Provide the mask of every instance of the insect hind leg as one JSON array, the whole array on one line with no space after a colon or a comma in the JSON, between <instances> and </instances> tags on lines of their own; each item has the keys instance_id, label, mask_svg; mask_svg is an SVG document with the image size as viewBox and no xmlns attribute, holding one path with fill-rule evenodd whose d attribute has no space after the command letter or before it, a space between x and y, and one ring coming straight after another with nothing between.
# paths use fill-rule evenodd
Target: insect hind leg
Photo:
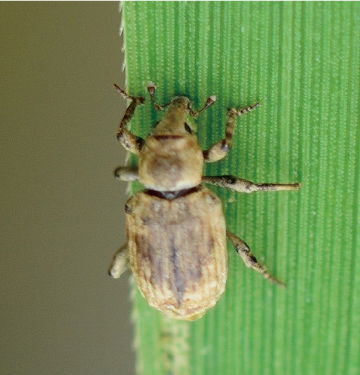
<instances>
[{"instance_id":1,"label":"insect hind leg","mask_svg":"<svg viewBox=\"0 0 360 375\"><path fill-rule=\"evenodd\" d=\"M126 243L115 253L108 269L108 273L111 277L115 278L119 278L129 267L128 248Z\"/></svg>"},{"instance_id":2,"label":"insect hind leg","mask_svg":"<svg viewBox=\"0 0 360 375\"><path fill-rule=\"evenodd\" d=\"M129 181L134 181L138 180L139 176L138 175L138 170L131 167L118 166L114 171L114 177L120 180L125 181L131 182Z\"/></svg>"},{"instance_id":3,"label":"insect hind leg","mask_svg":"<svg viewBox=\"0 0 360 375\"><path fill-rule=\"evenodd\" d=\"M280 281L268 273L265 266L261 265L257 260L246 243L240 238L228 231L226 231L226 235L234 247L236 251L240 256L247 267L252 269L262 274L264 278L268 279L268 280L285 288L285 284Z\"/></svg>"}]
</instances>

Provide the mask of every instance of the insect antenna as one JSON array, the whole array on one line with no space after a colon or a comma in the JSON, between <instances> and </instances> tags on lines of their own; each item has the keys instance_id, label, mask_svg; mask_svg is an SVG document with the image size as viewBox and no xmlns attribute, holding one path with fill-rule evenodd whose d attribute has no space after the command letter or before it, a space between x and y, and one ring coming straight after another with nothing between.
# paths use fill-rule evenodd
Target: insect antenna
<instances>
[{"instance_id":1,"label":"insect antenna","mask_svg":"<svg viewBox=\"0 0 360 375\"><path fill-rule=\"evenodd\" d=\"M149 82L148 87L148 91L150 95L152 103L153 103L155 110L159 111L164 109L164 108L170 104L170 102L166 104L162 105L158 105L155 100L155 98L154 96L156 88L153 82Z\"/></svg>"},{"instance_id":2,"label":"insect antenna","mask_svg":"<svg viewBox=\"0 0 360 375\"><path fill-rule=\"evenodd\" d=\"M204 111L213 104L216 100L217 99L215 95L208 97L206 102L204 106L198 111L194 111L190 108L189 107L189 112L191 116L195 117L197 116Z\"/></svg>"}]
</instances>

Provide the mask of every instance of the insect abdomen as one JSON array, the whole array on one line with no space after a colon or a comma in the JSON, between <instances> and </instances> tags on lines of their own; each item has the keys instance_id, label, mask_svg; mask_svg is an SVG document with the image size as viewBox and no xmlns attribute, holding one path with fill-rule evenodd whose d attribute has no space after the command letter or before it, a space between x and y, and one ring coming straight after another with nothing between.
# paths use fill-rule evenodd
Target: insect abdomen
<instances>
[{"instance_id":1,"label":"insect abdomen","mask_svg":"<svg viewBox=\"0 0 360 375\"><path fill-rule=\"evenodd\" d=\"M191 320L199 318L211 307L217 302L224 290L227 276L227 260L225 222L220 200L206 188L202 187L196 192L173 200L168 200L148 195L144 192L138 193L127 201L127 229L130 263L134 275L139 289L150 305L173 318Z\"/></svg>"}]
</instances>

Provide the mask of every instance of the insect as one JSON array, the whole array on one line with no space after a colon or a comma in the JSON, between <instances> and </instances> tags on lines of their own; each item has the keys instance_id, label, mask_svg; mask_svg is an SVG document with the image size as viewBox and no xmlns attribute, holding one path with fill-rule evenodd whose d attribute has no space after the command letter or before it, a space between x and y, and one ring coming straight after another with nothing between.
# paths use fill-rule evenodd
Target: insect
<instances>
[{"instance_id":1,"label":"insect","mask_svg":"<svg viewBox=\"0 0 360 375\"><path fill-rule=\"evenodd\" d=\"M127 243L118 250L111 263L108 273L116 279L130 266L138 288L149 304L171 318L187 320L195 320L204 315L206 311L215 305L224 291L227 278L227 259L226 238L228 238L246 265L276 284L284 285L268 273L265 267L258 262L245 242L227 229L220 199L202 183L212 184L238 192L247 193L258 191L273 191L296 190L300 188L300 184L258 184L229 175L208 177L202 176L204 162L211 163L224 159L231 147L236 117L251 111L257 107L259 103L240 109L230 108L227 113L225 137L204 151L199 146L196 136L186 122L186 115L196 117L215 102L216 96L210 96L201 110L195 111L191 108L189 98L182 96L175 97L166 105L158 105L155 100L155 85L149 82L148 89L152 102L157 112L167 108L166 112L145 140L132 134L127 127L136 107L144 103L145 98L130 96L115 84L116 90L125 98L131 101L120 123L117 138L125 149L138 156L138 168L118 167L115 171L115 176L124 181L138 181L146 188L127 199L125 207Z\"/></svg>"}]
</instances>

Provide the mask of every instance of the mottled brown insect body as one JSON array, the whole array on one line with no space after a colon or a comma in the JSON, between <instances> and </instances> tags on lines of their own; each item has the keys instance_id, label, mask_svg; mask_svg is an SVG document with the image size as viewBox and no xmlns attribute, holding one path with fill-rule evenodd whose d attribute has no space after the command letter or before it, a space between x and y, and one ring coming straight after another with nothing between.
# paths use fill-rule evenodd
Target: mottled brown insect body
<instances>
[{"instance_id":1,"label":"mottled brown insect body","mask_svg":"<svg viewBox=\"0 0 360 375\"><path fill-rule=\"evenodd\" d=\"M172 318L192 320L201 317L209 307L213 307L224 291L227 275L226 230L224 217L220 200L205 187L200 187L197 191L173 200L162 199L142 192L137 193L127 201L126 227L128 242L130 265L138 287L142 294L151 306L160 310Z\"/></svg>"},{"instance_id":2,"label":"mottled brown insect body","mask_svg":"<svg viewBox=\"0 0 360 375\"><path fill-rule=\"evenodd\" d=\"M139 156L139 164L136 170L121 166L115 170L116 177L126 181L138 180L147 188L129 198L125 206L127 242L115 255L109 269L109 274L117 279L129 265L141 293L150 305L172 318L190 320L199 319L210 308L214 306L224 292L227 278L227 263L226 238L228 238L246 265L261 273L264 277L278 284L284 285L269 274L264 266L259 264L244 241L227 231L221 202L217 196L201 184L208 183L241 192L289 190L298 190L300 184L257 184L232 176L220 176L206 177L202 176L204 162L215 162L225 157L230 148L235 125L236 116L246 113L257 107L258 103L239 110L232 108L228 111L225 138L211 146L209 150L202 151L195 136L186 122L186 115L196 116L215 102L216 97L210 97L203 108L198 112L191 110L189 98L177 97L167 104L168 109L163 119L156 124L151 134L144 140L131 134L126 127L137 105L142 104L144 99L140 97L131 97L115 85L116 89L131 102L120 124L117 138L127 150ZM161 110L165 107L155 103L154 94L155 86L149 83L148 90L156 110Z\"/></svg>"}]
</instances>

